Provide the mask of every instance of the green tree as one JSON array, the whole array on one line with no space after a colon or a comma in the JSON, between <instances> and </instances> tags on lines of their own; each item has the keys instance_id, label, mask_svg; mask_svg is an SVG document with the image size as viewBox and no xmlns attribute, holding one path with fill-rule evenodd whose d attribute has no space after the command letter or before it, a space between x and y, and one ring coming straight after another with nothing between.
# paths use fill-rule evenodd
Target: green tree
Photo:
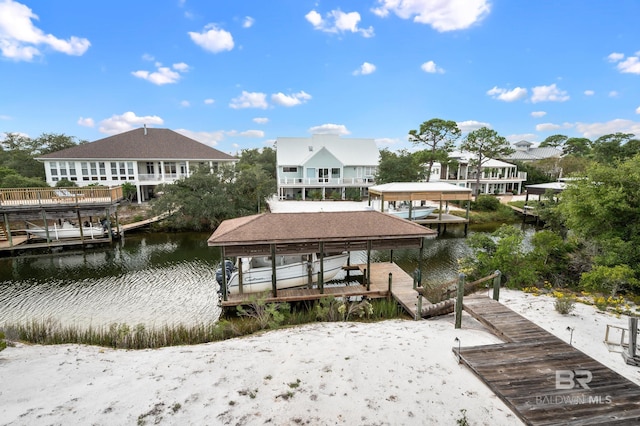
<instances>
[{"instance_id":1,"label":"green tree","mask_svg":"<svg viewBox=\"0 0 640 426\"><path fill-rule=\"evenodd\" d=\"M542 142L538 145L542 148L543 147L551 147L558 148L562 146L566 141L568 138L568 136L557 134L556 135L552 135L548 137Z\"/></svg>"},{"instance_id":2,"label":"green tree","mask_svg":"<svg viewBox=\"0 0 640 426\"><path fill-rule=\"evenodd\" d=\"M255 166L260 166L265 171L267 175L273 179L277 179L276 166L276 153L275 149L268 147L260 149L245 149L241 151L238 162L236 166L239 170Z\"/></svg>"},{"instance_id":3,"label":"green tree","mask_svg":"<svg viewBox=\"0 0 640 426\"><path fill-rule=\"evenodd\" d=\"M571 155L575 156L580 157L588 156L591 152L591 141L586 138L569 138L564 142L563 149L563 156Z\"/></svg>"},{"instance_id":4,"label":"green tree","mask_svg":"<svg viewBox=\"0 0 640 426\"><path fill-rule=\"evenodd\" d=\"M434 162L445 163L454 148L455 142L460 136L461 132L455 121L445 120L434 118L421 124L419 130L409 130L409 141L418 146L426 146L426 149L415 153L420 163L427 163L426 182L430 181L431 174Z\"/></svg>"},{"instance_id":5,"label":"green tree","mask_svg":"<svg viewBox=\"0 0 640 426\"><path fill-rule=\"evenodd\" d=\"M42 155L59 151L76 146L75 137L63 134L43 133L38 138L34 139L33 144L34 151L39 155Z\"/></svg>"},{"instance_id":6,"label":"green tree","mask_svg":"<svg viewBox=\"0 0 640 426\"><path fill-rule=\"evenodd\" d=\"M77 187L77 184L74 182L67 180L69 179L63 178L56 182L56 183L55 187L59 187L57 188L64 187Z\"/></svg>"},{"instance_id":7,"label":"green tree","mask_svg":"<svg viewBox=\"0 0 640 426\"><path fill-rule=\"evenodd\" d=\"M481 168L489 160L493 158L502 158L514 152L509 143L505 138L501 136L495 130L485 127L469 132L459 148L476 156L474 162L477 174L476 173L475 200L478 197L480 189Z\"/></svg>"},{"instance_id":8,"label":"green tree","mask_svg":"<svg viewBox=\"0 0 640 426\"><path fill-rule=\"evenodd\" d=\"M137 195L137 191L136 187L133 183L129 182L123 182L120 186L122 187L123 195L123 196L127 201L132 202L136 196Z\"/></svg>"},{"instance_id":9,"label":"green tree","mask_svg":"<svg viewBox=\"0 0 640 426\"><path fill-rule=\"evenodd\" d=\"M636 274L640 274L640 154L630 159L616 164L594 164L588 170L585 178L570 182L562 194L559 209L566 219L566 226L578 236L595 244L597 248L595 262L603 266L628 265L636 269Z\"/></svg>"},{"instance_id":10,"label":"green tree","mask_svg":"<svg viewBox=\"0 0 640 426\"><path fill-rule=\"evenodd\" d=\"M36 145L33 140L26 136L16 133L5 133L5 137L0 142L3 152L0 165L15 170L18 174L28 178L38 178L44 181L45 177L44 166L33 158L37 153Z\"/></svg>"},{"instance_id":11,"label":"green tree","mask_svg":"<svg viewBox=\"0 0 640 426\"><path fill-rule=\"evenodd\" d=\"M625 150L622 146L632 139L634 135L619 132L614 134L610 134L602 136L592 143L592 150L591 155L593 156L594 160L600 163L608 163L610 164L625 158L626 154Z\"/></svg>"},{"instance_id":12,"label":"green tree","mask_svg":"<svg viewBox=\"0 0 640 426\"><path fill-rule=\"evenodd\" d=\"M401 150L397 153L389 151L387 148L380 151L380 161L375 179L377 184L381 184L395 182L414 182L422 180L424 176L420 171L416 157L407 150Z\"/></svg>"}]
</instances>

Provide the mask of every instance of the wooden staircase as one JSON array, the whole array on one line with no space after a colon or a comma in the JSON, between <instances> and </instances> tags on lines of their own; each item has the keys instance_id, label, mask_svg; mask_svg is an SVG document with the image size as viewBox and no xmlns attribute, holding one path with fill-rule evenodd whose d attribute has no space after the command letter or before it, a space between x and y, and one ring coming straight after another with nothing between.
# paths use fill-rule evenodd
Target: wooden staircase
<instances>
[{"instance_id":1,"label":"wooden staircase","mask_svg":"<svg viewBox=\"0 0 640 426\"><path fill-rule=\"evenodd\" d=\"M0 222L0 241L8 241L8 238L6 230L3 223L2 225Z\"/></svg>"}]
</instances>

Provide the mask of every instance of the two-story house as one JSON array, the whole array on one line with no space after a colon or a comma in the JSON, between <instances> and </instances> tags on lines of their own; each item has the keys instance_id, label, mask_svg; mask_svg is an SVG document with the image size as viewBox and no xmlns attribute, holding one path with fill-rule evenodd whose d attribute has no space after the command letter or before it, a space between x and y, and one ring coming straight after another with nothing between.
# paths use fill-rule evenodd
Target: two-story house
<instances>
[{"instance_id":1,"label":"two-story house","mask_svg":"<svg viewBox=\"0 0 640 426\"><path fill-rule=\"evenodd\" d=\"M519 172L516 165L494 159L489 159L482 164L481 170L479 194L491 194L522 193L523 185L527 178L527 172ZM434 164L430 180L451 183L461 187L473 189L476 194L477 176L477 169L473 162L475 158L474 154L463 152L453 152L449 157L453 160L452 164L443 166L438 163Z\"/></svg>"},{"instance_id":2,"label":"two-story house","mask_svg":"<svg viewBox=\"0 0 640 426\"><path fill-rule=\"evenodd\" d=\"M136 129L88 143L40 156L36 159L44 163L47 183L53 186L62 179L66 179L80 186L95 184L110 186L120 185L124 182L130 182L136 186L138 202L146 201L153 197L156 186L189 176L196 167L207 167L213 172L223 164L233 164L239 160L234 157L168 129L145 128Z\"/></svg>"},{"instance_id":3,"label":"two-story house","mask_svg":"<svg viewBox=\"0 0 640 426\"><path fill-rule=\"evenodd\" d=\"M355 196L366 196L368 186L373 186L379 160L379 151L374 139L354 138L342 138L337 135L315 134L308 138L280 137L276 140L277 162L277 186L279 199L297 199L304 200L308 198L335 199L343 199Z\"/></svg>"}]
</instances>

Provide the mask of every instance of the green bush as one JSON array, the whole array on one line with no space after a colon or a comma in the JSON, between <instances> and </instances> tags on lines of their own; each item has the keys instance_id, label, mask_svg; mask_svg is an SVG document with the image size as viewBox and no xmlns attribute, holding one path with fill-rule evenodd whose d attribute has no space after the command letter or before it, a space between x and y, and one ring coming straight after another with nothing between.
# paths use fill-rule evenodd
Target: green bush
<instances>
[{"instance_id":1,"label":"green bush","mask_svg":"<svg viewBox=\"0 0 640 426\"><path fill-rule=\"evenodd\" d=\"M501 204L499 199L495 197L487 195L480 195L474 203L473 201L471 208L475 211L497 211L500 207Z\"/></svg>"},{"instance_id":2,"label":"green bush","mask_svg":"<svg viewBox=\"0 0 640 426\"><path fill-rule=\"evenodd\" d=\"M7 345L5 340L5 336L3 332L0 332L0 351L1 351L5 349Z\"/></svg>"}]
</instances>

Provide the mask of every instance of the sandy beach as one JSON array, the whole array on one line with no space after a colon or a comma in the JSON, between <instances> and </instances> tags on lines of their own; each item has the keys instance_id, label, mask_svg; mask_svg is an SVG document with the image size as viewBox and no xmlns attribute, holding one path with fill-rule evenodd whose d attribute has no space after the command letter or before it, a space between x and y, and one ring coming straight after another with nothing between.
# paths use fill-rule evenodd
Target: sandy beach
<instances>
[{"instance_id":1,"label":"sandy beach","mask_svg":"<svg viewBox=\"0 0 640 426\"><path fill-rule=\"evenodd\" d=\"M472 318L465 315L462 329L454 329L454 316L450 314L428 321L393 320L376 323L318 323L208 344L135 351L76 345L41 346L19 344L0 353L0 423L13 425L86 424L104 425L135 424L182 424L376 425L456 424L464 409L471 425L508 425L521 424L518 418L470 371L458 362L452 351L457 337L463 346L498 343L499 339L488 332ZM554 311L552 298L503 289L501 302L566 341L570 338L567 327L573 327L572 345L640 385L640 369L625 364L620 353L611 352L603 342L606 324L627 327L627 318L599 312L593 307L579 304L571 315L564 316Z\"/></svg>"}]
</instances>

